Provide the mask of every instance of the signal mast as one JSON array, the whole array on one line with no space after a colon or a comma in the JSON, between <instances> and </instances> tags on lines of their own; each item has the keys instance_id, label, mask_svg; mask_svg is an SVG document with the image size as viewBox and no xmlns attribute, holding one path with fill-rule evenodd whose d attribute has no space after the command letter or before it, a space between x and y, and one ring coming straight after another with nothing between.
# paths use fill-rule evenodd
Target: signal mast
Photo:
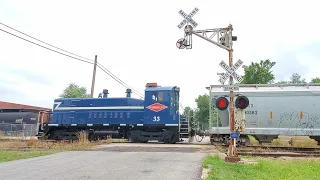
<instances>
[{"instance_id":1,"label":"signal mast","mask_svg":"<svg viewBox=\"0 0 320 180\"><path fill-rule=\"evenodd\" d=\"M177 48L182 49L192 49L192 35L195 35L219 47L228 51L229 55L229 66L222 60L219 65L227 72L220 77L219 81L222 85L229 77L229 85L225 86L223 85L224 91L229 91L229 94L227 94L223 97L219 97L216 101L215 106L220 110L226 110L229 106L229 114L230 134L231 140L230 140L228 152L225 161L230 162L234 162L241 161L237 154L236 141L239 137L239 131L243 131L243 128L237 128L236 132L235 127L234 107L240 112L239 115L244 118L244 113L243 109L247 108L249 104L249 100L247 97L240 95L236 95L232 92L239 90L239 87L234 85L234 79L240 83L243 80L242 77L235 72L243 63L240 59L233 65L233 41L237 41L237 36L232 35L233 28L231 24L225 28L218 28L202 30L193 30L198 25L192 18L199 10L198 8L194 8L190 14L186 14L183 10L180 10L179 13L184 19L178 26L179 30L184 26L184 38L179 39L176 43ZM234 101L234 96L238 96L235 102ZM225 97L229 97L230 101L229 100ZM209 116L211 117L211 111ZM211 123L211 118L210 119L210 125ZM210 32L212 34L209 36ZM213 38L216 37L216 40ZM210 94L211 97L211 91Z\"/></svg>"}]
</instances>

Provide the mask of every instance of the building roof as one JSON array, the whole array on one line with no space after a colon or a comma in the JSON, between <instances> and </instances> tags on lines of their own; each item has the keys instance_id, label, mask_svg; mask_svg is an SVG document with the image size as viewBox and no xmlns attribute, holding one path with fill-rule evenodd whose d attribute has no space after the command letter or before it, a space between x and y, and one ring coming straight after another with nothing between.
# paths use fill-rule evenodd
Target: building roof
<instances>
[{"instance_id":1,"label":"building roof","mask_svg":"<svg viewBox=\"0 0 320 180\"><path fill-rule=\"evenodd\" d=\"M51 109L50 108L46 108L34 106L20 104L8 102L0 101L0 109L27 109L34 110L47 111L51 111Z\"/></svg>"}]
</instances>

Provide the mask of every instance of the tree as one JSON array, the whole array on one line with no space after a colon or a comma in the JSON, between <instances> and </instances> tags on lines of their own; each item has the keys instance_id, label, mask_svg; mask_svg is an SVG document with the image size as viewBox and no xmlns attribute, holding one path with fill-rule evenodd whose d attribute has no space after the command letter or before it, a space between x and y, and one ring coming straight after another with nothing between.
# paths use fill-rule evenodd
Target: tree
<instances>
[{"instance_id":1,"label":"tree","mask_svg":"<svg viewBox=\"0 0 320 180\"><path fill-rule=\"evenodd\" d=\"M190 124L192 129L195 129L197 124L197 122L195 118L194 117L194 111L195 110L191 109L192 108L188 106L184 108L184 115L189 118Z\"/></svg>"},{"instance_id":2,"label":"tree","mask_svg":"<svg viewBox=\"0 0 320 180\"><path fill-rule=\"evenodd\" d=\"M290 83L296 84L299 83L306 83L306 79L305 78L301 78L301 75L297 73L293 73L291 77L290 78Z\"/></svg>"},{"instance_id":3,"label":"tree","mask_svg":"<svg viewBox=\"0 0 320 180\"><path fill-rule=\"evenodd\" d=\"M286 81L282 81L284 80L280 81L279 81L274 84L288 84L290 82Z\"/></svg>"},{"instance_id":4,"label":"tree","mask_svg":"<svg viewBox=\"0 0 320 180\"><path fill-rule=\"evenodd\" d=\"M209 127L209 98L210 100L209 95L205 94L203 95L199 95L198 98L195 99L195 101L197 104L197 108L195 112L195 118L202 130L204 129L208 129Z\"/></svg>"},{"instance_id":5,"label":"tree","mask_svg":"<svg viewBox=\"0 0 320 180\"><path fill-rule=\"evenodd\" d=\"M81 86L74 84L76 83L70 83L64 90L62 94L58 97L63 98L87 98L91 96L88 94L87 93L87 89L84 87L79 87Z\"/></svg>"},{"instance_id":6,"label":"tree","mask_svg":"<svg viewBox=\"0 0 320 180\"><path fill-rule=\"evenodd\" d=\"M275 77L272 71L271 72L272 67L277 63L275 62L273 62L268 59L264 60L262 60L258 63L253 63L252 61L250 66L244 68L245 73L243 77L243 80L241 84L269 84L274 82Z\"/></svg>"},{"instance_id":7,"label":"tree","mask_svg":"<svg viewBox=\"0 0 320 180\"><path fill-rule=\"evenodd\" d=\"M311 83L320 83L320 78L318 77L314 78L312 78L311 81Z\"/></svg>"},{"instance_id":8,"label":"tree","mask_svg":"<svg viewBox=\"0 0 320 180\"><path fill-rule=\"evenodd\" d=\"M188 106L184 108L184 110L183 114L187 115L189 112L190 111L192 110L193 111L191 108L191 107Z\"/></svg>"}]
</instances>

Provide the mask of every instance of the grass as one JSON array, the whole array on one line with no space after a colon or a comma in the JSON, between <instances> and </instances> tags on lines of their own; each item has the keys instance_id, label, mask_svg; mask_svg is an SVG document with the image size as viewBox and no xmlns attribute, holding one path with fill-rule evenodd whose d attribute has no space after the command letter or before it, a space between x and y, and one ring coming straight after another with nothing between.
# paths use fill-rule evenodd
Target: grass
<instances>
[{"instance_id":1,"label":"grass","mask_svg":"<svg viewBox=\"0 0 320 180\"><path fill-rule=\"evenodd\" d=\"M53 151L25 151L27 152L19 151L0 151L0 162L6 162L16 160L29 158L42 156L44 155L48 155L54 153Z\"/></svg>"},{"instance_id":2,"label":"grass","mask_svg":"<svg viewBox=\"0 0 320 180\"><path fill-rule=\"evenodd\" d=\"M87 150L101 144L107 144L112 143L112 139L110 138L104 141L92 142L88 141L87 137L88 137L86 132L81 132L77 134L78 137L78 141L70 142L55 142L41 141L36 139L20 140L8 140L8 139L0 141L0 162L5 162L15 160L28 158L42 156L64 151L72 151Z\"/></svg>"},{"instance_id":3,"label":"grass","mask_svg":"<svg viewBox=\"0 0 320 180\"><path fill-rule=\"evenodd\" d=\"M310 160L301 161L293 160L288 160L284 161L276 160L262 159L264 158L257 159L257 164L250 164L232 163L224 162L220 157L216 156L209 156L205 158L203 163L203 167L210 168L209 177L208 175L207 180L216 180L223 179L221 180L253 179L258 180L271 179L292 180L290 179L299 180L319 179L320 175L320 161Z\"/></svg>"}]
</instances>

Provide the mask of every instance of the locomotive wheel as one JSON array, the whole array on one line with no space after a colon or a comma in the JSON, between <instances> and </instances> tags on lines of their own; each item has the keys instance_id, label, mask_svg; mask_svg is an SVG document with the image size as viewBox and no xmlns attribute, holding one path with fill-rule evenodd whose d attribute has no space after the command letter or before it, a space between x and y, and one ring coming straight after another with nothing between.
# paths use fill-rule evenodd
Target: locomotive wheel
<instances>
[{"instance_id":1,"label":"locomotive wheel","mask_svg":"<svg viewBox=\"0 0 320 180\"><path fill-rule=\"evenodd\" d=\"M61 130L54 130L50 132L50 134L49 139L58 140L63 140L63 136L61 135L63 135L63 131Z\"/></svg>"},{"instance_id":2,"label":"locomotive wheel","mask_svg":"<svg viewBox=\"0 0 320 180\"><path fill-rule=\"evenodd\" d=\"M176 137L179 136L175 133L170 133L172 132L168 133L165 139L164 138L164 143L167 144L174 144L180 139Z\"/></svg>"},{"instance_id":3,"label":"locomotive wheel","mask_svg":"<svg viewBox=\"0 0 320 180\"><path fill-rule=\"evenodd\" d=\"M133 138L131 137L133 137L129 131L127 134L128 140L129 142L133 142Z\"/></svg>"},{"instance_id":4,"label":"locomotive wheel","mask_svg":"<svg viewBox=\"0 0 320 180\"><path fill-rule=\"evenodd\" d=\"M133 130L135 131L130 131L127 133L128 141L130 142L139 143L140 142L139 137L141 133L141 131L137 130Z\"/></svg>"},{"instance_id":5,"label":"locomotive wheel","mask_svg":"<svg viewBox=\"0 0 320 180\"><path fill-rule=\"evenodd\" d=\"M88 136L88 139L90 142L95 141L98 139L95 137L93 132L90 132Z\"/></svg>"}]
</instances>

